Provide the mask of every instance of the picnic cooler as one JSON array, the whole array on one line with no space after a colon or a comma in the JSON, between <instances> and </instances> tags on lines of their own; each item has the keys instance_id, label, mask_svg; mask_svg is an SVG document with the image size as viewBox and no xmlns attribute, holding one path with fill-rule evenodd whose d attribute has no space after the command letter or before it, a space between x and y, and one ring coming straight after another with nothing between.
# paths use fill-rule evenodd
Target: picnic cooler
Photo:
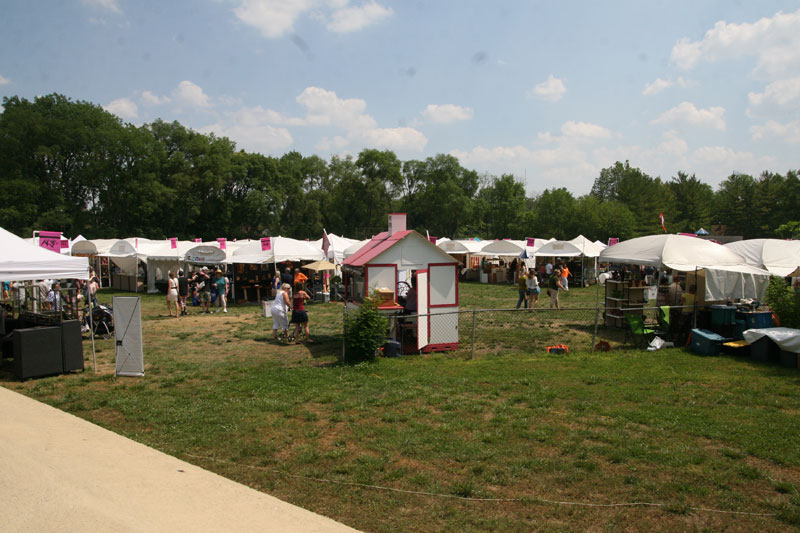
<instances>
[{"instance_id":1,"label":"picnic cooler","mask_svg":"<svg viewBox=\"0 0 800 533\"><path fill-rule=\"evenodd\" d=\"M773 327L772 313L769 311L764 312L741 312L737 313L737 318L743 319L745 322L745 329L760 329Z\"/></svg>"},{"instance_id":2,"label":"picnic cooler","mask_svg":"<svg viewBox=\"0 0 800 533\"><path fill-rule=\"evenodd\" d=\"M721 336L711 331L703 329L692 329L691 334L691 347L694 353L701 355L708 355L713 356L719 354L722 348L722 343L725 339Z\"/></svg>"},{"instance_id":3,"label":"picnic cooler","mask_svg":"<svg viewBox=\"0 0 800 533\"><path fill-rule=\"evenodd\" d=\"M735 323L736 306L720 305L711 305L711 324L715 326L725 326L734 325Z\"/></svg>"}]
</instances>

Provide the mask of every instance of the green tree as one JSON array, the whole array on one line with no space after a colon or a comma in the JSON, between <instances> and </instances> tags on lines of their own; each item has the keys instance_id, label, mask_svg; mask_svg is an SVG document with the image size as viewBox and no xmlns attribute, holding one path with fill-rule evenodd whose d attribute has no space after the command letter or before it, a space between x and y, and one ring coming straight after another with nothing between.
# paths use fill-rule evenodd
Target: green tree
<instances>
[{"instance_id":1,"label":"green tree","mask_svg":"<svg viewBox=\"0 0 800 533\"><path fill-rule=\"evenodd\" d=\"M715 195L715 219L717 224L725 226L725 233L729 235L741 235L747 238L753 238L754 232L751 226L753 221L752 210L756 188L755 180L750 175L734 173L721 183Z\"/></svg>"},{"instance_id":2,"label":"green tree","mask_svg":"<svg viewBox=\"0 0 800 533\"><path fill-rule=\"evenodd\" d=\"M533 210L533 226L531 232L535 237L552 238L559 240L571 239L577 235L575 231L576 211L576 201L571 192L563 188L548 189L535 198Z\"/></svg>"},{"instance_id":3,"label":"green tree","mask_svg":"<svg viewBox=\"0 0 800 533\"><path fill-rule=\"evenodd\" d=\"M503 175L499 178L495 178L489 187L484 188L479 191L478 196L484 203L485 207L482 214L490 238L506 238L521 239L525 237L524 219L526 199L524 185L511 175Z\"/></svg>"},{"instance_id":4,"label":"green tree","mask_svg":"<svg viewBox=\"0 0 800 533\"><path fill-rule=\"evenodd\" d=\"M713 189L707 184L702 182L693 175L689 176L683 172L678 172L677 176L667 183L674 199L674 207L671 213L673 219L670 223L671 231L678 232L693 232L702 227L709 227L712 222L714 195Z\"/></svg>"}]
</instances>

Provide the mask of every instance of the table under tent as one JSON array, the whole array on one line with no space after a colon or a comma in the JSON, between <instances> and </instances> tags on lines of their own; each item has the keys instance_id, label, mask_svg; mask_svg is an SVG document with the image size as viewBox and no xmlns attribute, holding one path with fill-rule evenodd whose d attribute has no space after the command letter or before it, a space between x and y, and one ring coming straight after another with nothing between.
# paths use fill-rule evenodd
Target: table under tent
<instances>
[{"instance_id":1,"label":"table under tent","mask_svg":"<svg viewBox=\"0 0 800 533\"><path fill-rule=\"evenodd\" d=\"M301 267L303 263L309 263L322 260L324 255L321 249L316 247L310 241L298 240L279 236L270 238L270 245L267 251L260 241L252 241L239 247L225 259L225 263L230 264L233 275L234 293L236 300L257 302L271 299L271 282L275 271L290 268Z\"/></svg>"},{"instance_id":2,"label":"table under tent","mask_svg":"<svg viewBox=\"0 0 800 533\"><path fill-rule=\"evenodd\" d=\"M434 351L455 350L458 346L458 262L417 232L405 229L405 214L390 214L389 231L376 235L355 253L345 259L343 266L345 290L346 310L351 311L362 304L366 295L378 294L380 298L378 309L391 317L389 337L399 343L405 351Z\"/></svg>"},{"instance_id":3,"label":"table under tent","mask_svg":"<svg viewBox=\"0 0 800 533\"><path fill-rule=\"evenodd\" d=\"M524 268L535 268L535 257L537 249L550 240L540 239L533 239L534 246L528 246L528 240L517 240L506 239L489 242L475 255L481 257L481 266L480 282L485 283L515 282L515 272L508 273L510 265L515 262L524 262Z\"/></svg>"}]
</instances>

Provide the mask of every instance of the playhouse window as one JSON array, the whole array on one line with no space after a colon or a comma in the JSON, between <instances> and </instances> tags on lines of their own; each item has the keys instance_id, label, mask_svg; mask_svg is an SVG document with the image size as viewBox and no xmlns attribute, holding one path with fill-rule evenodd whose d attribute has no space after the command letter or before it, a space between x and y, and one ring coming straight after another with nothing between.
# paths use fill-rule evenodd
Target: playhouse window
<instances>
[{"instance_id":1,"label":"playhouse window","mask_svg":"<svg viewBox=\"0 0 800 533\"><path fill-rule=\"evenodd\" d=\"M346 294L347 300L359 303L363 303L365 292L365 281L363 268L344 268L344 280L346 288Z\"/></svg>"}]
</instances>

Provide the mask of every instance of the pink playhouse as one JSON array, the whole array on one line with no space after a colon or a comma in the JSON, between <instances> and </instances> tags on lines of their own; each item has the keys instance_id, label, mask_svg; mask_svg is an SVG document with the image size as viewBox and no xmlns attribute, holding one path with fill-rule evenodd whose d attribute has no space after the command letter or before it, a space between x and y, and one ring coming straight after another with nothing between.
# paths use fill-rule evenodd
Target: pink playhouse
<instances>
[{"instance_id":1,"label":"pink playhouse","mask_svg":"<svg viewBox=\"0 0 800 533\"><path fill-rule=\"evenodd\" d=\"M351 308L363 302L366 295L378 294L380 302L378 309L394 318L389 336L401 342L405 351L442 351L458 349L458 262L416 231L406 229L406 213L391 213L389 217L389 230L375 236L354 254L343 261L343 276L346 305ZM406 319L402 318L409 315L417 315Z\"/></svg>"}]
</instances>

